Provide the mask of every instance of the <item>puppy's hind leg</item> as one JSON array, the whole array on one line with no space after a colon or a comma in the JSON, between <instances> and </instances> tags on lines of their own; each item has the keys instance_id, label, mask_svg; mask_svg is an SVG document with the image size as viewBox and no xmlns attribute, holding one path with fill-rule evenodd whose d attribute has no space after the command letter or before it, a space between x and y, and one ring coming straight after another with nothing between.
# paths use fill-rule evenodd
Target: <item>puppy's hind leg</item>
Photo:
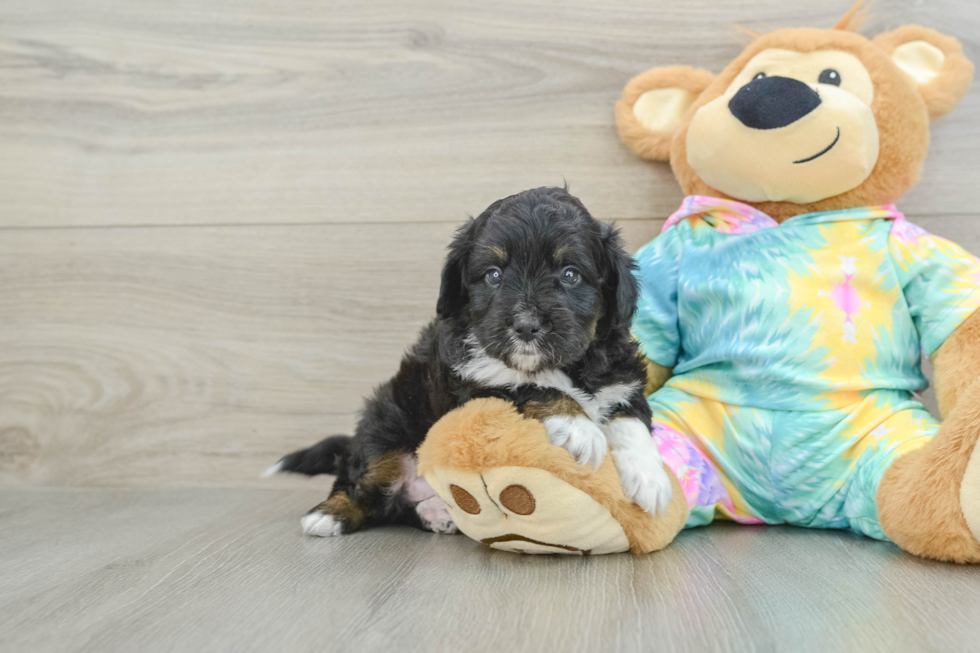
<instances>
[{"instance_id":1,"label":"puppy's hind leg","mask_svg":"<svg viewBox=\"0 0 980 653\"><path fill-rule=\"evenodd\" d=\"M282 458L263 473L262 478L284 473L302 474L307 476L326 475L338 475L328 499L310 510L300 521L304 534L326 537L353 532L364 526L368 513L352 498L356 486L350 480L349 454L351 438L347 436L331 436L311 447L293 452Z\"/></svg>"},{"instance_id":2,"label":"puppy's hind leg","mask_svg":"<svg viewBox=\"0 0 980 653\"><path fill-rule=\"evenodd\" d=\"M331 496L303 518L303 531L315 535L333 535L350 533L367 526L398 523L406 523L423 528L434 525L443 529L448 528L430 511L432 500L419 510L423 498L412 500L406 497L407 489L416 478L413 452L420 445L433 421L449 408L435 409L429 403L431 378L435 373L417 356L429 336L424 333L420 342L403 360L398 372L392 380L380 386L367 401L353 438L349 440L327 440L311 459L313 470L336 469L337 478ZM307 462L312 456L303 456L302 460Z\"/></svg>"},{"instance_id":3,"label":"puppy's hind leg","mask_svg":"<svg viewBox=\"0 0 980 653\"><path fill-rule=\"evenodd\" d=\"M424 479L417 475L415 455L403 452L389 452L372 461L353 483L349 469L358 469L357 465L342 466L336 482L329 498L308 512L300 521L304 534L325 537L348 534L369 526L387 524L402 524L437 533L456 533L457 529L446 506Z\"/></svg>"},{"instance_id":4,"label":"puppy's hind leg","mask_svg":"<svg viewBox=\"0 0 980 653\"><path fill-rule=\"evenodd\" d=\"M399 453L395 452L384 454L364 465L347 451L338 465L336 481L328 499L311 509L300 521L304 534L325 537L352 533L366 526L391 521L392 508L391 503L392 487L396 484L400 471Z\"/></svg>"},{"instance_id":5,"label":"puppy's hind leg","mask_svg":"<svg viewBox=\"0 0 980 653\"><path fill-rule=\"evenodd\" d=\"M333 492L328 499L309 511L301 520L301 527L304 534L322 537L329 537L354 532L363 526L365 514L350 498L346 491Z\"/></svg>"},{"instance_id":6,"label":"puppy's hind leg","mask_svg":"<svg viewBox=\"0 0 980 653\"><path fill-rule=\"evenodd\" d=\"M401 499L412 508L404 511L402 522L430 532L449 534L459 532L444 502L435 493L425 479L417 475L417 460L414 454L403 454L400 459L401 472L395 490Z\"/></svg>"}]
</instances>

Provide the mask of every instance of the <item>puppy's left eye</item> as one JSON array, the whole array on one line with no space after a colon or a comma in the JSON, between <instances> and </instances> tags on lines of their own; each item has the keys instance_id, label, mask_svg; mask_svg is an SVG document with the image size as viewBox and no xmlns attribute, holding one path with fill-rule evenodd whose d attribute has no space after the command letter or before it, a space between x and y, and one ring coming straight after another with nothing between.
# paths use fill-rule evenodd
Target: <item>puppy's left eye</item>
<instances>
[{"instance_id":1,"label":"puppy's left eye","mask_svg":"<svg viewBox=\"0 0 980 653\"><path fill-rule=\"evenodd\" d=\"M581 280L581 274L575 267L567 267L561 272L560 279L562 283L567 286L575 286L579 284Z\"/></svg>"},{"instance_id":2,"label":"puppy's left eye","mask_svg":"<svg viewBox=\"0 0 980 653\"><path fill-rule=\"evenodd\" d=\"M828 84L836 86L840 86L842 80L840 74L835 69L826 69L819 74L818 82L824 84Z\"/></svg>"},{"instance_id":3,"label":"puppy's left eye","mask_svg":"<svg viewBox=\"0 0 980 653\"><path fill-rule=\"evenodd\" d=\"M502 270L496 267L492 267L487 270L485 277L486 283L492 286L496 286L500 284L502 280Z\"/></svg>"}]
</instances>

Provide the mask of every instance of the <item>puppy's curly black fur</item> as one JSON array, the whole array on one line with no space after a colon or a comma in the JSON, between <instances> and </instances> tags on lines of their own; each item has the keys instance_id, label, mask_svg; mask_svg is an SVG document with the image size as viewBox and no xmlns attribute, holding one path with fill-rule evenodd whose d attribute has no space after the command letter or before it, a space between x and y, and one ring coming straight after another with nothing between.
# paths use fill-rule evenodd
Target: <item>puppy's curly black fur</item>
<instances>
[{"instance_id":1,"label":"puppy's curly black fur","mask_svg":"<svg viewBox=\"0 0 980 653\"><path fill-rule=\"evenodd\" d=\"M436 317L402 359L399 371L367 400L353 437L333 436L312 447L287 455L271 471L337 475L330 497L310 512L303 529L316 534L348 533L369 525L403 523L431 530L453 530L448 514L424 483L414 477L414 453L431 426L447 412L473 398L493 396L512 400L519 409L537 417L586 418L602 425L620 417L639 420L649 435L651 413L642 393L647 373L629 330L638 292L631 259L625 252L617 229L594 219L579 200L560 188L536 188L498 201L456 231L443 270ZM562 383L539 383L545 371Z\"/></svg>"}]
</instances>

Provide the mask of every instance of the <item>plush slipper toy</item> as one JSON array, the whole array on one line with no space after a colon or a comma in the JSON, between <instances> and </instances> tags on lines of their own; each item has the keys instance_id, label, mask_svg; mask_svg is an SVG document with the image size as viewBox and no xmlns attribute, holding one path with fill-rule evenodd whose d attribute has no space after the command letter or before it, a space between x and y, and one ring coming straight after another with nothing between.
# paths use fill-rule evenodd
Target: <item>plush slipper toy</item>
<instances>
[{"instance_id":1,"label":"plush slipper toy","mask_svg":"<svg viewBox=\"0 0 980 653\"><path fill-rule=\"evenodd\" d=\"M669 162L687 198L660 235L636 254L642 291L632 330L649 362L653 437L679 488L667 513L651 517L626 504L609 460L593 475L547 441L541 425L492 400L468 404L435 425L419 453L419 467L465 533L496 548L542 552L650 551L663 547L680 528L703 525L719 518L742 522L846 529L896 544L916 555L959 562L980 562L980 261L956 245L908 222L894 203L918 181L926 155L930 122L952 110L970 87L974 68L955 39L923 27L909 25L871 39L854 32L860 1L831 29L788 29L760 35L718 75L685 67L654 68L629 81L615 110L622 141L644 158ZM922 351L933 359L942 422L932 418L913 393L927 385L919 364Z\"/></svg>"},{"instance_id":2,"label":"plush slipper toy","mask_svg":"<svg viewBox=\"0 0 980 653\"><path fill-rule=\"evenodd\" d=\"M674 487L673 499L665 513L653 517L625 498L612 458L609 454L595 473L590 466L579 465L566 450L550 444L542 422L521 416L511 403L498 399L476 399L443 417L430 431L418 452L418 471L445 503L461 532L493 548L525 553L597 554L630 551L643 554L665 547L683 527L689 510L676 478L671 474Z\"/></svg>"}]
</instances>

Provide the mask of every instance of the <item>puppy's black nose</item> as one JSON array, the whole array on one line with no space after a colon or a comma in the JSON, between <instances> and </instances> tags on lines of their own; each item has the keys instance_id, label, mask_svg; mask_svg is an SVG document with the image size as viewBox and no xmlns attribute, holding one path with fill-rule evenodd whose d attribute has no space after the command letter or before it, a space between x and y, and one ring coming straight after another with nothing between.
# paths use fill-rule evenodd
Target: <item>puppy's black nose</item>
<instances>
[{"instance_id":1,"label":"puppy's black nose","mask_svg":"<svg viewBox=\"0 0 980 653\"><path fill-rule=\"evenodd\" d=\"M515 316L513 327L519 339L525 342L531 342L537 337L541 330L542 325L540 319L533 315L528 314Z\"/></svg>"},{"instance_id":2,"label":"puppy's black nose","mask_svg":"<svg viewBox=\"0 0 980 653\"><path fill-rule=\"evenodd\" d=\"M733 96L728 105L732 114L747 127L760 130L780 128L792 124L808 114L821 104L820 96L805 83L788 77L773 76L754 79L744 86Z\"/></svg>"}]
</instances>

